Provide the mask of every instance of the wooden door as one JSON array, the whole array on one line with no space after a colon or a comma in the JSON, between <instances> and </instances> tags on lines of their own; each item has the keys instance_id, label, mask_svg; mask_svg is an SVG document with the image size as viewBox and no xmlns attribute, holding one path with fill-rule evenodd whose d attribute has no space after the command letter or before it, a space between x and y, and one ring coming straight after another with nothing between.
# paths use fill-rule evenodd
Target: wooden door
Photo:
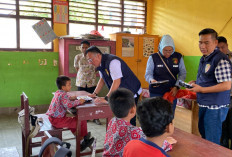
<instances>
[{"instance_id":1,"label":"wooden door","mask_svg":"<svg viewBox=\"0 0 232 157\"><path fill-rule=\"evenodd\" d=\"M137 77L138 69L137 69L138 51L138 35L122 33L119 33L115 34L111 34L111 40L116 40L116 55L125 61L130 68L134 73Z\"/></svg>"},{"instance_id":2,"label":"wooden door","mask_svg":"<svg viewBox=\"0 0 232 157\"><path fill-rule=\"evenodd\" d=\"M137 68L137 76L141 83L142 88L148 88L149 86L148 82L145 81L145 74L146 68L148 57L152 54L156 52L158 52L158 35L147 35L143 34L145 35L139 35L139 49L138 53Z\"/></svg>"}]
</instances>

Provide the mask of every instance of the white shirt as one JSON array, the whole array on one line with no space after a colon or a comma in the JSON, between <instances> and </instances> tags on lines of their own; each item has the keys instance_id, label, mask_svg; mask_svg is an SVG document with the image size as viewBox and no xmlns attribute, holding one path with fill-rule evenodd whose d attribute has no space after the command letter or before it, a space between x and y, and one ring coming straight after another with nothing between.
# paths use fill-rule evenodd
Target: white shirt
<instances>
[{"instance_id":1,"label":"white shirt","mask_svg":"<svg viewBox=\"0 0 232 157\"><path fill-rule=\"evenodd\" d=\"M121 67L121 62L119 60L115 59L114 59L110 62L109 67L109 71L112 78L112 80L116 80L123 77ZM140 95L142 91L142 89L141 87L137 93ZM102 75L100 71L99 70L99 74L102 79ZM137 97L136 93L134 97Z\"/></svg>"}]
</instances>

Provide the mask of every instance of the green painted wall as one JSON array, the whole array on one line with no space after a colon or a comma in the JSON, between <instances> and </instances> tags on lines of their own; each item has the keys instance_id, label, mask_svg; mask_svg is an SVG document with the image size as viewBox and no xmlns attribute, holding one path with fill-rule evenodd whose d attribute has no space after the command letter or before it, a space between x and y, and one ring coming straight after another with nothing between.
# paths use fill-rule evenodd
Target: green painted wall
<instances>
[{"instance_id":1,"label":"green painted wall","mask_svg":"<svg viewBox=\"0 0 232 157\"><path fill-rule=\"evenodd\" d=\"M184 81L188 82L192 80L196 80L197 72L200 58L202 57L200 56L184 56L184 61L187 73L186 76L186 80Z\"/></svg>"},{"instance_id":2,"label":"green painted wall","mask_svg":"<svg viewBox=\"0 0 232 157\"><path fill-rule=\"evenodd\" d=\"M16 107L20 106L20 94L24 91L28 95L31 105L50 104L52 97L52 92L57 90L55 83L56 78L58 75L58 53L50 52L0 52L0 67L1 71L0 76L0 107ZM195 80L197 72L200 56L184 56L184 60L187 71L187 76L186 81ZM43 59L47 59L47 65L40 65ZM105 95L108 91L105 87L101 94L101 95ZM74 85L74 78L72 87Z\"/></svg>"},{"instance_id":3,"label":"green painted wall","mask_svg":"<svg viewBox=\"0 0 232 157\"><path fill-rule=\"evenodd\" d=\"M20 106L20 95L23 91L28 95L29 99L31 105L50 104L52 97L52 93L58 89L55 84L55 80L58 75L58 53L50 52L0 52L0 67L1 71L0 76L0 107L15 107ZM39 65L44 63L46 58L47 65Z\"/></svg>"}]
</instances>

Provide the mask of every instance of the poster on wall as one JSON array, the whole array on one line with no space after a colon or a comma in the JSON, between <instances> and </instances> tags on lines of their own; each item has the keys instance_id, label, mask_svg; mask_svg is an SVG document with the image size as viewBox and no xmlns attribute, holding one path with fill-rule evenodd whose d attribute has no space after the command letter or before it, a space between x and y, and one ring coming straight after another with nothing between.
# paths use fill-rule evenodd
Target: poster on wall
<instances>
[{"instance_id":1,"label":"poster on wall","mask_svg":"<svg viewBox=\"0 0 232 157\"><path fill-rule=\"evenodd\" d=\"M148 57L152 54L154 53L154 38L144 37L143 40L143 55L144 57Z\"/></svg>"},{"instance_id":2,"label":"poster on wall","mask_svg":"<svg viewBox=\"0 0 232 157\"><path fill-rule=\"evenodd\" d=\"M56 23L61 23L68 24L68 1L64 0L53 0L53 22Z\"/></svg>"},{"instance_id":3,"label":"poster on wall","mask_svg":"<svg viewBox=\"0 0 232 157\"><path fill-rule=\"evenodd\" d=\"M110 47L108 46L97 46L100 50L102 53L106 54L110 54Z\"/></svg>"},{"instance_id":4,"label":"poster on wall","mask_svg":"<svg viewBox=\"0 0 232 157\"><path fill-rule=\"evenodd\" d=\"M32 26L34 30L43 42L44 44L48 44L48 43L53 41L53 40L57 38L56 34L54 32L48 23L45 18L43 19Z\"/></svg>"},{"instance_id":5,"label":"poster on wall","mask_svg":"<svg viewBox=\"0 0 232 157\"><path fill-rule=\"evenodd\" d=\"M134 57L134 37L129 37L123 36L122 39L122 57Z\"/></svg>"}]
</instances>

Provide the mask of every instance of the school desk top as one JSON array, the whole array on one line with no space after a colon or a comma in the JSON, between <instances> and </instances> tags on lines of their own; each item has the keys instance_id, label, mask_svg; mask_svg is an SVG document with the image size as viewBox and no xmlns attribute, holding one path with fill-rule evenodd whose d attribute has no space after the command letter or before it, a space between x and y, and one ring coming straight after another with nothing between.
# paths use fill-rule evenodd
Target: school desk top
<instances>
[{"instance_id":1,"label":"school desk top","mask_svg":"<svg viewBox=\"0 0 232 157\"><path fill-rule=\"evenodd\" d=\"M173 150L172 150L166 154L170 155L172 157L232 157L232 150L226 148L206 140L200 137L186 132L176 128L175 129L174 133L172 137L177 140L177 143L173 145Z\"/></svg>"}]
</instances>

